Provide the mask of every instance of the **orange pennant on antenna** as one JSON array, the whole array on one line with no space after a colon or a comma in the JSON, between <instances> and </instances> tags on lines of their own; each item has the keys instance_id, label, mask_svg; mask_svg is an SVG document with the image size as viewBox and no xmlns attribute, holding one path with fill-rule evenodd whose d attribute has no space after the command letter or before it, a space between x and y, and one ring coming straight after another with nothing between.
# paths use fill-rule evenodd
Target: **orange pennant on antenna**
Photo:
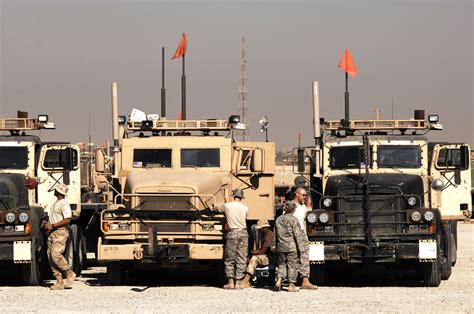
<instances>
[{"instance_id":1,"label":"orange pennant on antenna","mask_svg":"<svg viewBox=\"0 0 474 314\"><path fill-rule=\"evenodd\" d=\"M182 120L182 112L180 112L178 116L177 120Z\"/></svg>"},{"instance_id":2,"label":"orange pennant on antenna","mask_svg":"<svg viewBox=\"0 0 474 314\"><path fill-rule=\"evenodd\" d=\"M186 33L183 33L181 39L177 48L171 60L182 57L185 55L187 46L187 38Z\"/></svg>"},{"instance_id":3,"label":"orange pennant on antenna","mask_svg":"<svg viewBox=\"0 0 474 314\"><path fill-rule=\"evenodd\" d=\"M357 70L356 66L348 49L345 49L345 51L344 55L338 65L344 72L348 73L351 77L355 77L357 74Z\"/></svg>"}]
</instances>

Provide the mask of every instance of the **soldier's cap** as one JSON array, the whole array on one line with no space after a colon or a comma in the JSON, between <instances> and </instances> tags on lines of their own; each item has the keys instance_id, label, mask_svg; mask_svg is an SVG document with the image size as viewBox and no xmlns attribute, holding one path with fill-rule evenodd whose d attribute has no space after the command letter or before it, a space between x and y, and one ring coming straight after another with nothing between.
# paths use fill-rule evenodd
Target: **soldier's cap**
<instances>
[{"instance_id":1,"label":"soldier's cap","mask_svg":"<svg viewBox=\"0 0 474 314\"><path fill-rule=\"evenodd\" d=\"M232 193L232 197L234 198L236 197L242 199L244 199L244 194L242 190L240 189L235 189Z\"/></svg>"},{"instance_id":2,"label":"soldier's cap","mask_svg":"<svg viewBox=\"0 0 474 314\"><path fill-rule=\"evenodd\" d=\"M60 183L56 185L55 190L58 193L64 196L66 196L68 191L68 187L65 185Z\"/></svg>"},{"instance_id":3,"label":"soldier's cap","mask_svg":"<svg viewBox=\"0 0 474 314\"><path fill-rule=\"evenodd\" d=\"M269 220L258 220L257 222L256 229L260 229L266 227L270 227L270 225L268 221Z\"/></svg>"},{"instance_id":4,"label":"soldier's cap","mask_svg":"<svg viewBox=\"0 0 474 314\"><path fill-rule=\"evenodd\" d=\"M297 206L296 202L295 202L291 200L290 201L286 201L284 205L284 210L287 211L291 210L296 208Z\"/></svg>"}]
</instances>

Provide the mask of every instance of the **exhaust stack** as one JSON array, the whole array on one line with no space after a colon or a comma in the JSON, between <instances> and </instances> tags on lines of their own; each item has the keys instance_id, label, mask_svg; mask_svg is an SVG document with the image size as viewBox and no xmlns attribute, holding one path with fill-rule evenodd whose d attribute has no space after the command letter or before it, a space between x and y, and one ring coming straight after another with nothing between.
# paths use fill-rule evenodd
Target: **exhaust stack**
<instances>
[{"instance_id":1,"label":"exhaust stack","mask_svg":"<svg viewBox=\"0 0 474 314\"><path fill-rule=\"evenodd\" d=\"M112 117L113 143L114 149L113 147L114 167L114 176L116 177L118 176L118 172L120 168L120 163L118 153L119 155L119 134L118 111L118 102L117 83L113 81L112 86Z\"/></svg>"},{"instance_id":2,"label":"exhaust stack","mask_svg":"<svg viewBox=\"0 0 474 314\"><path fill-rule=\"evenodd\" d=\"M320 163L321 151L320 147L321 141L321 136L320 115L319 92L319 85L317 81L313 81L312 85L313 89L313 125L314 129L315 149L314 154L315 170L314 177L321 177L320 168Z\"/></svg>"}]
</instances>

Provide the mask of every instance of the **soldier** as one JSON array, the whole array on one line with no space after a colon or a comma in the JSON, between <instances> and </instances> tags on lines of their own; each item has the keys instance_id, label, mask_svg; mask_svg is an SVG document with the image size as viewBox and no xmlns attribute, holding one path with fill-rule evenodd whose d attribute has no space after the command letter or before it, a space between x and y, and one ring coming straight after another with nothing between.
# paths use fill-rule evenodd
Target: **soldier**
<instances>
[{"instance_id":1,"label":"soldier","mask_svg":"<svg viewBox=\"0 0 474 314\"><path fill-rule=\"evenodd\" d=\"M288 277L289 283L288 292L298 292L295 285L298 274L298 251L301 253L306 249L305 238L297 218L293 216L297 204L293 201L286 201L284 208L284 214L280 216L276 219L275 226L276 238L275 236L276 246L276 250L278 254L278 267L277 280L275 286L275 290L277 291L281 290L282 280Z\"/></svg>"},{"instance_id":2,"label":"soldier","mask_svg":"<svg viewBox=\"0 0 474 314\"><path fill-rule=\"evenodd\" d=\"M262 242L260 249L252 251L252 257L249 262L246 273L245 277L242 282L244 288L250 287L250 279L255 273L256 267L260 265L263 266L268 266L270 263L271 256L270 248L272 244L273 238L273 232L268 221L266 220L258 220L256 228L259 232Z\"/></svg>"},{"instance_id":3,"label":"soldier","mask_svg":"<svg viewBox=\"0 0 474 314\"><path fill-rule=\"evenodd\" d=\"M230 230L227 234L226 239L226 243L224 253L224 258L225 272L229 282L222 288L227 289L242 289L243 285L242 280L245 275L246 264L248 252L248 236L246 222L248 211L248 207L241 202L244 198L243 191L237 189L232 192L233 201L216 206L213 210L225 214L227 224Z\"/></svg>"},{"instance_id":4,"label":"soldier","mask_svg":"<svg viewBox=\"0 0 474 314\"><path fill-rule=\"evenodd\" d=\"M309 280L310 271L309 252L309 241L307 236L306 227L306 217L308 210L305 201L307 194L307 190L303 187L297 187L295 191L293 200L297 205L297 206L293 215L298 219L299 223L304 235L305 243L305 249L300 252L299 272L302 278L302 283L301 288L304 289L314 290L318 288L317 286L312 284Z\"/></svg>"},{"instance_id":5,"label":"soldier","mask_svg":"<svg viewBox=\"0 0 474 314\"><path fill-rule=\"evenodd\" d=\"M56 283L50 287L53 290L61 290L65 288L71 288L76 275L71 269L63 255L66 245L68 237L68 230L67 226L71 223L71 208L68 202L65 198L67 194L68 188L63 184L58 184L57 183L54 194L58 200L51 206L49 214L49 221L42 227L49 232L47 253L54 277L57 279ZM66 272L66 284L63 280L63 272Z\"/></svg>"}]
</instances>

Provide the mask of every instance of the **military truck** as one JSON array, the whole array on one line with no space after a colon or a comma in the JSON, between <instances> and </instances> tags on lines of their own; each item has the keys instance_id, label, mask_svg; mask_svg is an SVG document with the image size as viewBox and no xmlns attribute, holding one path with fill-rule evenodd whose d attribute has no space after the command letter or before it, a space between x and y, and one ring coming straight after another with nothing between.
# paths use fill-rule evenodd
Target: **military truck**
<instances>
[{"instance_id":1,"label":"military truck","mask_svg":"<svg viewBox=\"0 0 474 314\"><path fill-rule=\"evenodd\" d=\"M298 167L303 171L305 154L311 155L311 171L309 177L313 207L306 217L308 234L311 244L310 255L312 280L323 286L337 266L358 266L373 263L390 267L415 269L426 286L438 287L442 279L448 279L457 257L457 222L470 216L472 209L470 201L471 178L468 145L460 143L431 143L425 135L429 131L442 129L437 115L431 115L425 120L423 111L416 111L415 119L399 120L351 120L325 121L319 117L319 97L318 82L313 82L314 131L315 145L308 150L300 149L298 153Z\"/></svg>"},{"instance_id":2,"label":"military truck","mask_svg":"<svg viewBox=\"0 0 474 314\"><path fill-rule=\"evenodd\" d=\"M67 197L73 212L73 218L70 228L70 235L65 252L65 256L75 272L80 275L86 256L86 241L83 231L90 217L85 217L84 211L81 211L81 193L79 159L79 148L75 145L64 142L42 142L38 136L26 133L56 128L46 115L40 115L36 118L28 118L26 113L19 112L20 118L0 118L0 129L4 134L0 138L0 262L10 264L17 264L22 266L24 280L27 285L39 285L43 279L51 273L46 255L47 243L47 235L41 230L40 225L47 217L50 207L56 200L54 193L55 186L59 183L66 184L69 189Z\"/></svg>"},{"instance_id":3,"label":"military truck","mask_svg":"<svg viewBox=\"0 0 474 314\"><path fill-rule=\"evenodd\" d=\"M257 219L274 219L274 184L275 148L273 143L263 142L238 142L233 140L233 132L242 126L239 116L232 116L227 120L206 119L202 120L168 120L163 118L138 121L128 120L123 116L118 117L117 94L117 84L112 86L114 153L114 172L109 181L109 187L115 193L111 205L101 213L101 230L103 234L98 243L98 260L106 263L108 283L112 285L123 284L127 271L132 269L183 270L213 270L212 276L223 278L222 262L224 238L226 227L224 216L210 211L215 205L231 200L232 189L241 188L245 194L244 204L249 206L248 225L250 231ZM96 159L96 171L103 169L103 153L99 150Z\"/></svg>"}]
</instances>

